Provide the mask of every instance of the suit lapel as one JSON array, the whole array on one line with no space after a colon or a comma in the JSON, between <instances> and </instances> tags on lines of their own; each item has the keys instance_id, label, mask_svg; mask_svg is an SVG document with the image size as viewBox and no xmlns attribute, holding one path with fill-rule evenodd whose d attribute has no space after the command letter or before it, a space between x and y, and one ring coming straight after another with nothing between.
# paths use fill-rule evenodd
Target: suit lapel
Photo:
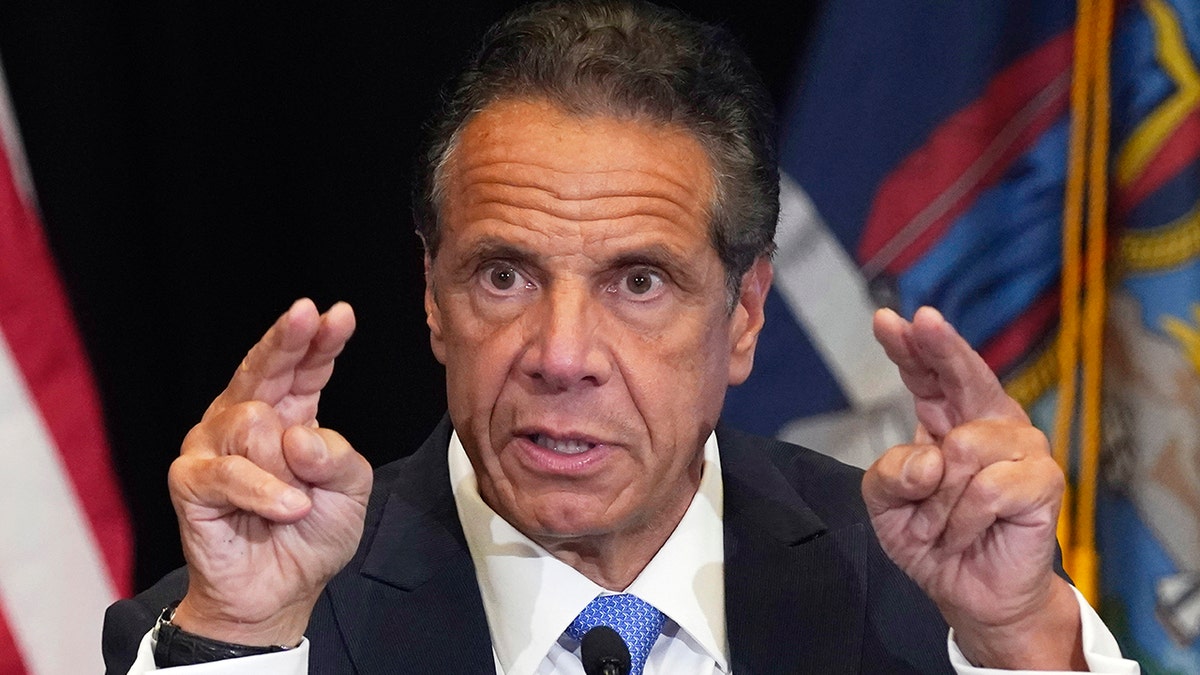
<instances>
[{"instance_id":1,"label":"suit lapel","mask_svg":"<svg viewBox=\"0 0 1200 675\"><path fill-rule=\"evenodd\" d=\"M377 476L379 507L372 507L364 536L365 544L344 572L329 585L329 595L338 626L356 669L361 673L434 672L491 672L494 666L490 637L473 565L458 519L449 482L446 456L450 425L445 419L431 437L413 456L383 468Z\"/></svg>"},{"instance_id":2,"label":"suit lapel","mask_svg":"<svg viewBox=\"0 0 1200 675\"><path fill-rule=\"evenodd\" d=\"M864 574L867 537L862 524L831 532L769 458L769 448L761 442L719 430L725 497L725 560L727 621L733 672L740 675L804 672L823 673L858 673L865 617Z\"/></svg>"}]
</instances>

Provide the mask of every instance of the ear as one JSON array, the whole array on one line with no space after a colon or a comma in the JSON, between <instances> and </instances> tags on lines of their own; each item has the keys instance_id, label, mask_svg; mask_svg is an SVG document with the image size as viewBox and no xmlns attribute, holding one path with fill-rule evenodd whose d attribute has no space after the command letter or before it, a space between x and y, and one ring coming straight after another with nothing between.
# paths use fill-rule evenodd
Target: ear
<instances>
[{"instance_id":1,"label":"ear","mask_svg":"<svg viewBox=\"0 0 1200 675\"><path fill-rule=\"evenodd\" d=\"M740 384L746 380L752 369L757 340L764 324L764 305L773 277L773 267L768 256L759 257L742 278L739 298L734 308L730 323L730 336L731 356L729 366L729 382L730 386Z\"/></svg>"},{"instance_id":2,"label":"ear","mask_svg":"<svg viewBox=\"0 0 1200 675\"><path fill-rule=\"evenodd\" d=\"M427 251L424 256L424 275L425 281L424 306L427 318L427 324L430 330L430 340L433 353L440 363L445 364L445 345L442 334L442 321L438 304L436 298L433 276L432 263L429 253Z\"/></svg>"}]
</instances>

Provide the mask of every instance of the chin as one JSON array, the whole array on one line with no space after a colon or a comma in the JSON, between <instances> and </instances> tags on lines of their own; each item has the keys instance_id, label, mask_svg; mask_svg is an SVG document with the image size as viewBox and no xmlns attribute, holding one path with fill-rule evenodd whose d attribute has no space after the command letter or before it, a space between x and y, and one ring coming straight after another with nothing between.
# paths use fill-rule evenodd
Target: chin
<instances>
[{"instance_id":1,"label":"chin","mask_svg":"<svg viewBox=\"0 0 1200 675\"><path fill-rule=\"evenodd\" d=\"M529 510L532 515L526 523L517 523L518 527L533 536L562 541L601 536L612 532L619 527L611 509L607 505L579 504L579 495L571 495L541 500Z\"/></svg>"}]
</instances>

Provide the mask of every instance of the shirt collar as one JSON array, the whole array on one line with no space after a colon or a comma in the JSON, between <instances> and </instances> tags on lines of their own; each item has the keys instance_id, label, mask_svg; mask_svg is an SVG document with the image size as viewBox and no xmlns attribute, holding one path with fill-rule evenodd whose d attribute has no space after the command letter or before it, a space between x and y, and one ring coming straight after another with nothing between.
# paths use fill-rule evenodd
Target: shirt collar
<instances>
[{"instance_id":1,"label":"shirt collar","mask_svg":"<svg viewBox=\"0 0 1200 675\"><path fill-rule=\"evenodd\" d=\"M475 566L496 658L505 673L533 673L569 624L593 598L607 591L553 556L496 514L480 497L476 477L456 431L448 443L450 479L458 513ZM672 535L627 590L659 608L724 671L729 667L725 620L723 556L723 489L716 435L711 433L705 444L701 483L694 498Z\"/></svg>"}]
</instances>

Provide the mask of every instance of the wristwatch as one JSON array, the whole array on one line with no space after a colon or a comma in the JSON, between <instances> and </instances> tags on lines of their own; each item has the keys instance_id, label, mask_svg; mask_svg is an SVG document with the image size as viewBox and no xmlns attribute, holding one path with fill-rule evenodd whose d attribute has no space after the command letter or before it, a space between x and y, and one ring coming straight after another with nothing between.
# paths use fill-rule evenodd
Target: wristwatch
<instances>
[{"instance_id":1,"label":"wristwatch","mask_svg":"<svg viewBox=\"0 0 1200 675\"><path fill-rule=\"evenodd\" d=\"M152 636L155 642L154 657L156 667L161 668L198 664L233 658L285 651L292 648L284 645L260 646L252 646L230 643L204 637L185 631L171 623L180 601L175 601L163 609L158 618L152 632Z\"/></svg>"}]
</instances>

